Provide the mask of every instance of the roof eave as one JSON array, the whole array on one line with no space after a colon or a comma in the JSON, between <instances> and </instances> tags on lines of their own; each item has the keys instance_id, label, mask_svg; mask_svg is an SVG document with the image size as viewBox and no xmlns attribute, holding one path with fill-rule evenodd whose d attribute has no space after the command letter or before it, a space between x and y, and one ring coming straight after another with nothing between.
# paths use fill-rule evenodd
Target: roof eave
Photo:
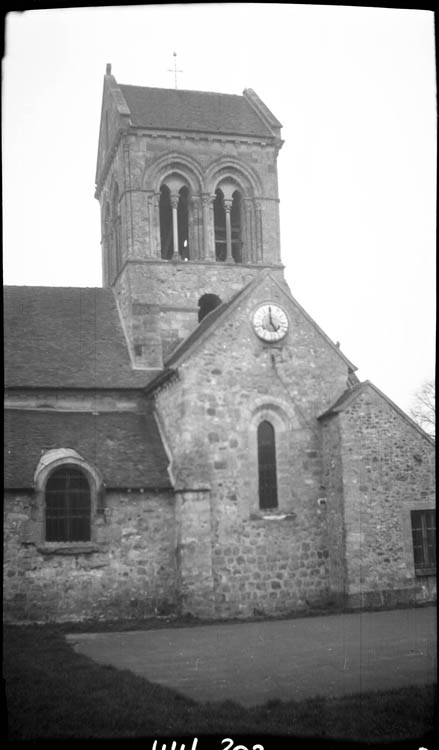
<instances>
[{"instance_id":1,"label":"roof eave","mask_svg":"<svg viewBox=\"0 0 439 750\"><path fill-rule=\"evenodd\" d=\"M318 420L337 415L347 410L350 406L367 388L371 389L393 409L412 427L423 437L427 439L435 447L435 440L426 432L407 414L384 393L370 381L366 380L359 384L359 386L354 386L355 391L336 407L336 403L341 399L337 400L334 405L317 417Z\"/></svg>"}]
</instances>

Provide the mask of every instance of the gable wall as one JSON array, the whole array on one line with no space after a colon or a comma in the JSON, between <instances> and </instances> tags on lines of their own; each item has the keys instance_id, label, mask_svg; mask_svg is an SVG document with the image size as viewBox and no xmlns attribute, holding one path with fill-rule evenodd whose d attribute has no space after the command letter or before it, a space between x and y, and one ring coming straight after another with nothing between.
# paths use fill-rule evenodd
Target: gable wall
<instances>
[{"instance_id":1,"label":"gable wall","mask_svg":"<svg viewBox=\"0 0 439 750\"><path fill-rule=\"evenodd\" d=\"M270 279L266 279L249 298L218 322L218 326L179 368L180 378L157 395L156 404L171 449L176 482L189 489L199 481L211 487L212 562L217 613L221 616L250 615L256 610L269 613L287 611L328 597L328 548L324 515L317 502L321 494L322 462L319 429L316 416L345 389L347 366ZM276 421L279 504L278 514L262 513L259 509L257 478L256 437L257 414L264 414ZM258 303L268 299L279 302L290 314L291 329L283 346L266 346L255 337L250 325L251 314Z\"/></svg>"},{"instance_id":2,"label":"gable wall","mask_svg":"<svg viewBox=\"0 0 439 750\"><path fill-rule=\"evenodd\" d=\"M381 397L371 389L366 389L340 416L342 451L346 545L347 591L351 602L358 605L392 603L431 599L435 591L435 577L427 576L421 577L415 576L411 533L410 510L434 507L434 446L413 427Z\"/></svg>"}]
</instances>

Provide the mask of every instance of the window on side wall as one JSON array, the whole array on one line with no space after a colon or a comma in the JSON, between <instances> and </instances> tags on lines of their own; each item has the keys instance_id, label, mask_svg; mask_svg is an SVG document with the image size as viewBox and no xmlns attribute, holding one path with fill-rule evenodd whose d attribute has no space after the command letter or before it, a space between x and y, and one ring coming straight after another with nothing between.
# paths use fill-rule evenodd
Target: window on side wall
<instances>
[{"instance_id":1,"label":"window on side wall","mask_svg":"<svg viewBox=\"0 0 439 750\"><path fill-rule=\"evenodd\" d=\"M52 472L47 481L45 489L45 538L47 542L82 542L91 540L91 494L90 483L84 472L75 466L63 466Z\"/></svg>"},{"instance_id":2,"label":"window on side wall","mask_svg":"<svg viewBox=\"0 0 439 750\"><path fill-rule=\"evenodd\" d=\"M436 511L433 509L411 510L411 520L414 558L415 571L416 575L426 575L435 574L436 570Z\"/></svg>"},{"instance_id":3,"label":"window on side wall","mask_svg":"<svg viewBox=\"0 0 439 750\"><path fill-rule=\"evenodd\" d=\"M258 450L259 497L259 505L260 509L272 509L278 507L277 486L276 451L275 444L275 433L273 425L264 419L258 426L257 434Z\"/></svg>"}]
</instances>

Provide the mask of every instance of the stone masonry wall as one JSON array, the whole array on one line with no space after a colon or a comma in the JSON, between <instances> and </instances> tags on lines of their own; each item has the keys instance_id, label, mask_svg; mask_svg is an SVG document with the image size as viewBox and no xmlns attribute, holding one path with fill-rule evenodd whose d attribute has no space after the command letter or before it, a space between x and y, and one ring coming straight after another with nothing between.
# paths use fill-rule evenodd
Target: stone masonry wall
<instances>
[{"instance_id":1,"label":"stone masonry wall","mask_svg":"<svg viewBox=\"0 0 439 750\"><path fill-rule=\"evenodd\" d=\"M10 621L78 621L91 618L106 619L139 617L175 611L177 599L176 588L175 534L173 493L107 492L105 500L105 514L96 520L96 542L93 546L94 551L80 552L80 546L72 544L70 549L54 551L56 544L35 545L27 539L26 530L31 511L32 493L18 492L6 493L4 520L5 541L4 552L4 617Z\"/></svg>"},{"instance_id":2,"label":"stone masonry wall","mask_svg":"<svg viewBox=\"0 0 439 750\"><path fill-rule=\"evenodd\" d=\"M213 570L217 616L251 615L256 611L269 613L284 612L312 603L326 601L329 595L328 578L328 548L325 516L317 501L321 494L322 468L319 427L316 417L344 391L348 367L272 280L266 278L250 297L240 303L188 360L179 366L179 379L169 384L157 397L156 404L172 455L176 482L188 489L199 479L211 487L212 509ZM279 501L278 512L260 512L257 484L256 433L257 417L263 413L276 424ZM290 331L282 344L271 346L261 342L251 329L251 315L256 306L267 299L282 305L290 316Z\"/></svg>"},{"instance_id":3,"label":"stone masonry wall","mask_svg":"<svg viewBox=\"0 0 439 750\"><path fill-rule=\"evenodd\" d=\"M323 475L321 491L322 499L322 512L325 516L328 549L330 550L329 561L329 586L335 602L344 603L346 581L345 538L344 519L344 505L343 468L341 447L340 426L336 418L321 420L322 440L321 446L323 458Z\"/></svg>"},{"instance_id":4,"label":"stone masonry wall","mask_svg":"<svg viewBox=\"0 0 439 750\"><path fill-rule=\"evenodd\" d=\"M415 576L410 515L410 510L435 507L434 478L434 444L386 401L369 387L340 416L345 506L346 558L349 601L356 605L426 601L435 597L435 576Z\"/></svg>"},{"instance_id":5,"label":"stone masonry wall","mask_svg":"<svg viewBox=\"0 0 439 750\"><path fill-rule=\"evenodd\" d=\"M211 293L218 295L222 301L226 301L261 273L259 268L234 264L152 261L147 263L136 262L130 263L116 284L115 291L125 323L125 329L132 343L133 358L138 365L145 364L150 367L160 366L161 361L158 355L156 342L162 340L163 358L198 325L198 305L202 294ZM279 268L271 271L283 282L283 270ZM141 345L143 354L136 354L135 344ZM153 333L150 325L157 320Z\"/></svg>"}]
</instances>

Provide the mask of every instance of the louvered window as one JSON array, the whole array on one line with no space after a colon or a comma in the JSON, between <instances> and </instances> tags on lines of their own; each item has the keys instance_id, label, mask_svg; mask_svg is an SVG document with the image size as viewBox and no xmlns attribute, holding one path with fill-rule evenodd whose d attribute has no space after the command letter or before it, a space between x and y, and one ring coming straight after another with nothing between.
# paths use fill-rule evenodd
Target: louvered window
<instances>
[{"instance_id":1,"label":"louvered window","mask_svg":"<svg viewBox=\"0 0 439 750\"><path fill-rule=\"evenodd\" d=\"M411 512L412 533L415 569L416 574L423 575L435 573L436 567L436 510L416 510Z\"/></svg>"},{"instance_id":2,"label":"louvered window","mask_svg":"<svg viewBox=\"0 0 439 750\"><path fill-rule=\"evenodd\" d=\"M89 483L83 472L72 466L60 468L53 472L47 481L45 493L45 499L46 541L50 542L55 541L65 542L90 541L91 529L90 525L91 511L91 496Z\"/></svg>"},{"instance_id":3,"label":"louvered window","mask_svg":"<svg viewBox=\"0 0 439 750\"><path fill-rule=\"evenodd\" d=\"M262 421L258 427L258 456L259 478L259 504L261 509L269 509L276 508L278 504L277 492L275 433L274 429L271 423L267 421Z\"/></svg>"}]
</instances>

